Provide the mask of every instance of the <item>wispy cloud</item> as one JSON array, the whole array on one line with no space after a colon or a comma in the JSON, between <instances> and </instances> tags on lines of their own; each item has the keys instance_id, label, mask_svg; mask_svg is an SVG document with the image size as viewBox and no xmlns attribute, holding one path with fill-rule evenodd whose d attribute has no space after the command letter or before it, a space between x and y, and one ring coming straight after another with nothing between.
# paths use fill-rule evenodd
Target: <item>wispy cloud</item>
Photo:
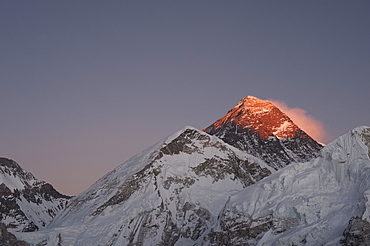
<instances>
[{"instance_id":1,"label":"wispy cloud","mask_svg":"<svg viewBox=\"0 0 370 246\"><path fill-rule=\"evenodd\" d=\"M306 110L299 108L291 108L287 106L287 104L281 101L270 99L272 100L268 100L271 102L276 106L283 112L290 117L293 122L309 135L317 141L322 143L326 143L327 141L328 135L326 131L325 130L323 123L321 122L317 119L307 113Z\"/></svg>"}]
</instances>

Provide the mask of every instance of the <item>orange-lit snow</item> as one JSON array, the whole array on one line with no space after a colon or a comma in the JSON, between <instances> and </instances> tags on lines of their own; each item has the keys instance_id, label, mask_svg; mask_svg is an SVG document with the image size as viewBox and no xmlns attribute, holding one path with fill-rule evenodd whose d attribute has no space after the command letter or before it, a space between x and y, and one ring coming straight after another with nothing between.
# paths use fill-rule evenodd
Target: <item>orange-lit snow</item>
<instances>
[{"instance_id":1,"label":"orange-lit snow","mask_svg":"<svg viewBox=\"0 0 370 246\"><path fill-rule=\"evenodd\" d=\"M323 123L321 122L315 118L307 114L306 110L299 108L291 108L287 106L287 104L281 101L275 100L268 100L271 102L275 105L283 112L287 115L288 115L290 119L304 131L313 138L317 141L322 143L326 143L327 137L328 137L326 131L325 131Z\"/></svg>"}]
</instances>

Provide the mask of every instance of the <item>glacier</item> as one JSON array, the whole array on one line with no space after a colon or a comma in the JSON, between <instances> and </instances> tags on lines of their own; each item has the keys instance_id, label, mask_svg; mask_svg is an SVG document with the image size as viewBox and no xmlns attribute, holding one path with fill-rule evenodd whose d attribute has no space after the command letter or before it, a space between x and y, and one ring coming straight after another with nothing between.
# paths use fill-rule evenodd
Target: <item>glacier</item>
<instances>
[{"instance_id":1,"label":"glacier","mask_svg":"<svg viewBox=\"0 0 370 246\"><path fill-rule=\"evenodd\" d=\"M235 245L246 243L250 245L338 245L343 237L343 233L351 218L357 216L365 220L369 220L370 168L369 150L370 144L370 127L358 127L329 144L321 150L319 157L309 162L292 164L272 174L259 182L244 189L238 193L231 196L212 231L208 237L208 244L213 245L216 239L223 240Z\"/></svg>"}]
</instances>

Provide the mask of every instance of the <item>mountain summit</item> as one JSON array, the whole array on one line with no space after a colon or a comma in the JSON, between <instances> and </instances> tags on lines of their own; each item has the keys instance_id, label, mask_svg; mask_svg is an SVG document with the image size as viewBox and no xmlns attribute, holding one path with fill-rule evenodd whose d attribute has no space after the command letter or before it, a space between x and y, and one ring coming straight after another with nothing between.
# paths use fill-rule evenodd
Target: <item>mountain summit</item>
<instances>
[{"instance_id":1,"label":"mountain summit","mask_svg":"<svg viewBox=\"0 0 370 246\"><path fill-rule=\"evenodd\" d=\"M303 162L314 158L322 146L296 125L290 118L271 102L250 96L244 98L224 116L208 127L202 130L212 135L215 135L231 145L242 150L247 152L264 160L276 169L283 167L292 162Z\"/></svg>"},{"instance_id":2,"label":"mountain summit","mask_svg":"<svg viewBox=\"0 0 370 246\"><path fill-rule=\"evenodd\" d=\"M268 101L259 99L252 96L248 96L243 99L223 117L204 130L207 132L215 132L231 122L234 122L239 128L248 129L258 135L261 140L266 140L271 136L275 136L280 139L287 138L293 138L297 136L297 132L301 130L288 116L278 109L275 105Z\"/></svg>"}]
</instances>

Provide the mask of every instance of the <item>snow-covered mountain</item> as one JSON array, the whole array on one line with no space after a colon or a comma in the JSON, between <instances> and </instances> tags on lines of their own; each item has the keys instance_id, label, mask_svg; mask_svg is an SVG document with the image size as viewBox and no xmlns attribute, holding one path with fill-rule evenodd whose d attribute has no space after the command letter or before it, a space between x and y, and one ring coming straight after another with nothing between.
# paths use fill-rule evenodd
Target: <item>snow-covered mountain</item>
<instances>
[{"instance_id":1,"label":"snow-covered mountain","mask_svg":"<svg viewBox=\"0 0 370 246\"><path fill-rule=\"evenodd\" d=\"M370 239L368 234L362 235L362 239L356 241L356 237L351 238L351 229L358 228L352 232L359 239L361 233L370 232L370 127L358 127L323 148L318 158L306 163L294 163L251 186L231 196L213 228L202 244L219 245L225 243L229 245L339 245L342 241L343 245L369 245Z\"/></svg>"},{"instance_id":2,"label":"snow-covered mountain","mask_svg":"<svg viewBox=\"0 0 370 246\"><path fill-rule=\"evenodd\" d=\"M18 238L33 244L52 245L368 245L370 226L370 127L358 127L324 147L317 158L305 163L293 163L278 171L268 166L265 162L231 146L214 136L190 127L187 127L142 152L103 177L87 190L71 200L66 209L44 230L30 234L26 233L16 233Z\"/></svg>"},{"instance_id":3,"label":"snow-covered mountain","mask_svg":"<svg viewBox=\"0 0 370 246\"><path fill-rule=\"evenodd\" d=\"M229 144L252 155L262 159L277 170L292 162L305 162L317 156L318 152L323 147L313 139L296 125L291 119L272 103L252 96L248 96L244 98L223 117L208 127L202 130L210 134L217 136Z\"/></svg>"},{"instance_id":4,"label":"snow-covered mountain","mask_svg":"<svg viewBox=\"0 0 370 246\"><path fill-rule=\"evenodd\" d=\"M237 192L271 174L274 170L262 161L227 144L218 138L191 127L187 127L142 152L103 177L90 188L81 194L72 199L65 211L52 222L51 227L64 229L59 231L61 239L66 245L188 245L193 243L209 230L216 221L229 196Z\"/></svg>"},{"instance_id":5,"label":"snow-covered mountain","mask_svg":"<svg viewBox=\"0 0 370 246\"><path fill-rule=\"evenodd\" d=\"M38 230L46 227L57 214L64 209L69 197L63 195L58 192L49 184L43 181L37 179L30 173L20 167L15 161L5 158L0 158L0 222L4 224L10 232L21 231L25 232Z\"/></svg>"},{"instance_id":6,"label":"snow-covered mountain","mask_svg":"<svg viewBox=\"0 0 370 246\"><path fill-rule=\"evenodd\" d=\"M370 127L358 127L324 147L319 144L299 128L283 113L271 103L250 96L243 99L225 116L203 131L190 127L186 127L138 154L100 179L88 189L70 200L57 192L48 184L35 178L13 161L4 158L0 159L0 211L0 246L2 238L23 244L51 246L58 245L99 245L103 246L140 245L296 245L370 245Z\"/></svg>"}]
</instances>

